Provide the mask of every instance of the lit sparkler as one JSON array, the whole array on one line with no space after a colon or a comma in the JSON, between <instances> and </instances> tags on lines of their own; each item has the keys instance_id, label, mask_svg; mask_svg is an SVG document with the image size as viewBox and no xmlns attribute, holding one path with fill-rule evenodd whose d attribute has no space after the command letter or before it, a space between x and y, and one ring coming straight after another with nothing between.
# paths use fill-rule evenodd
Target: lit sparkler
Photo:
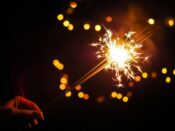
<instances>
[{"instance_id":1,"label":"lit sparkler","mask_svg":"<svg viewBox=\"0 0 175 131\"><path fill-rule=\"evenodd\" d=\"M115 75L112 79L118 84L115 84L119 87L123 87L122 81L122 77L124 77L124 76L128 79L135 79L135 76L139 71L141 74L142 70L140 64L148 59L148 57L146 57L142 56L141 50L142 46L142 42L151 36L149 32L136 40L135 37L139 35L140 34L136 34L136 32L132 31L125 33L124 37L118 37L113 35L111 31L106 29L106 33L101 37L100 37L98 42L96 43L92 43L91 46L99 48L98 49L97 53L96 51L97 58L104 58L100 63L88 72L77 81L74 84L75 86L83 83L104 69L114 71ZM146 30L142 30L140 33L145 31Z\"/></svg>"}]
</instances>

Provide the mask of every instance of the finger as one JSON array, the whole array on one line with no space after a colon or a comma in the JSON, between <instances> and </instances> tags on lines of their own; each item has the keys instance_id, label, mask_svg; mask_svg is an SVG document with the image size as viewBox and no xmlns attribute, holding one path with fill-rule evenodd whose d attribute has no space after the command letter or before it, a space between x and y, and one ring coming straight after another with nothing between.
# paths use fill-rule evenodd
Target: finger
<instances>
[{"instance_id":1,"label":"finger","mask_svg":"<svg viewBox=\"0 0 175 131\"><path fill-rule=\"evenodd\" d=\"M19 100L21 104L27 108L28 109L37 110L35 111L40 111L41 113L41 109L37 106L38 105L33 102L23 97L18 97Z\"/></svg>"},{"instance_id":2,"label":"finger","mask_svg":"<svg viewBox=\"0 0 175 131\"><path fill-rule=\"evenodd\" d=\"M38 106L36 106L38 105L33 102L23 97L18 97L18 100L19 98L21 102L19 102L23 104L22 105L26 107L28 109L36 110L36 111L40 112L40 115L44 121L44 116L41 110Z\"/></svg>"},{"instance_id":3,"label":"finger","mask_svg":"<svg viewBox=\"0 0 175 131\"><path fill-rule=\"evenodd\" d=\"M35 119L36 118L42 120L44 120L43 115L42 116L41 112L30 110L22 109L18 109L14 108L13 110L12 108L12 114L15 116L22 117L30 119Z\"/></svg>"}]
</instances>

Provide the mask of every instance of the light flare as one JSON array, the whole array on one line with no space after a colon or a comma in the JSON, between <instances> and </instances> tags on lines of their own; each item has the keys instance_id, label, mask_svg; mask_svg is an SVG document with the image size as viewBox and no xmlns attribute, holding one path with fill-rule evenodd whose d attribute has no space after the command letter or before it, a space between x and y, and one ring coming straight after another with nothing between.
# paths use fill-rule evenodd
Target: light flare
<instances>
[{"instance_id":1,"label":"light flare","mask_svg":"<svg viewBox=\"0 0 175 131\"><path fill-rule=\"evenodd\" d=\"M137 72L143 73L142 72L142 70L140 64L148 59L148 57L144 57L141 51L142 46L143 48L142 41L143 40L136 41L134 37L134 36L136 32L130 31L126 33L125 33L124 37L122 37L114 36L111 31L106 29L106 33L101 37L100 37L98 42L96 43L92 43L91 46L98 48L97 52L96 53L97 58L105 58L107 63L105 67L105 69L114 71L115 72L115 76L113 78L114 81L117 82L117 86L119 87L123 87L122 81L122 77L124 76L128 79L133 79L135 80Z\"/></svg>"}]
</instances>

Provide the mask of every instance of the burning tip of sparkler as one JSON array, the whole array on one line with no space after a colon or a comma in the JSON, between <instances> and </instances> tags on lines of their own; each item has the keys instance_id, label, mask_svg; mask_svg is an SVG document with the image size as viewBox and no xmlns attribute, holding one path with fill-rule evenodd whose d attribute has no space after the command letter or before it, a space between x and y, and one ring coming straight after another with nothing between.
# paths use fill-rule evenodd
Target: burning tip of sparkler
<instances>
[{"instance_id":1,"label":"burning tip of sparkler","mask_svg":"<svg viewBox=\"0 0 175 131\"><path fill-rule=\"evenodd\" d=\"M114 81L118 83L117 86L119 87L123 87L122 81L122 77L124 76L128 79L135 79L135 74L136 71L141 73L142 71L140 64L143 61L147 61L149 57L148 56L144 57L143 57L140 49L144 46L140 43L144 40L145 40L146 36L144 37L140 40L135 40L134 34L137 32L131 31L130 31L124 34L125 37L118 37L114 38L114 36L110 30L106 29L106 33L101 37L100 37L98 42L96 43L92 43L91 46L98 48L98 51L96 52L97 58L105 58L106 60L106 65L104 68L115 72L115 76L113 78Z\"/></svg>"}]
</instances>

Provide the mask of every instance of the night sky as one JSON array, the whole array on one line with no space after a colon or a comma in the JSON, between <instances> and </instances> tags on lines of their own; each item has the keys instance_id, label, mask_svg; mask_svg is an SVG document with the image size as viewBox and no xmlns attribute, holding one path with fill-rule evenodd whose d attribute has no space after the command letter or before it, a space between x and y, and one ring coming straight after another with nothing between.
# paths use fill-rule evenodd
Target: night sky
<instances>
[{"instance_id":1,"label":"night sky","mask_svg":"<svg viewBox=\"0 0 175 131\"><path fill-rule=\"evenodd\" d=\"M34 101L43 109L50 101L59 96L59 100L44 111L46 119L36 127L30 130L50 129L51 130L99 130L104 129L106 130L131 129L141 130L146 129L150 130L155 129L169 130L174 127L175 110L174 106L175 94L175 75L172 74L173 69L175 69L175 63L174 59L175 53L175 41L174 37L175 31L175 26L169 27L166 22L167 18L175 17L175 6L171 0L167 0L163 2L157 1L154 2L145 0L141 1L133 0L134 1L124 0L107 0L103 2L99 0L82 0L76 1L79 5L71 15L65 13L69 5L70 0L51 0L46 2L42 1L34 1L26 0L22 2L12 1L7 1L3 3L3 20L2 28L5 40L4 45L6 52L1 56L7 65L9 71L5 72L12 74L13 79L12 83L15 94L24 96ZM143 67L149 74L153 71L157 72L158 76L154 79L150 76L138 83L131 89L126 88L118 89L112 85L111 74L103 71L82 85L83 91L88 93L91 97L86 101L78 98L75 93L71 98L65 98L63 91L59 91L60 77L65 73L69 74L70 85L89 70L96 65L99 61L94 54L95 49L88 45L97 41L102 32L96 32L93 28L87 32L83 28L83 23L88 22L93 25L99 23L115 31L131 29L131 27L142 29L148 25L147 18L155 18L155 24L149 28L153 33L150 39L154 45L147 48L152 54L149 60L148 64ZM132 91L133 95L127 103L109 98L110 93L115 90L124 93L128 91ZM63 13L67 19L71 21L74 25L74 31L68 31L57 18L58 13ZM63 71L57 70L52 63L53 59L58 59L63 63L65 67ZM133 11L134 18L130 21L124 21L130 11ZM104 18L109 15L113 17L112 23L105 23ZM96 98L103 95L106 99L101 103L97 103ZM165 76L160 72L163 67L168 68L168 72ZM171 76L171 83L165 83L166 76Z\"/></svg>"}]
</instances>

